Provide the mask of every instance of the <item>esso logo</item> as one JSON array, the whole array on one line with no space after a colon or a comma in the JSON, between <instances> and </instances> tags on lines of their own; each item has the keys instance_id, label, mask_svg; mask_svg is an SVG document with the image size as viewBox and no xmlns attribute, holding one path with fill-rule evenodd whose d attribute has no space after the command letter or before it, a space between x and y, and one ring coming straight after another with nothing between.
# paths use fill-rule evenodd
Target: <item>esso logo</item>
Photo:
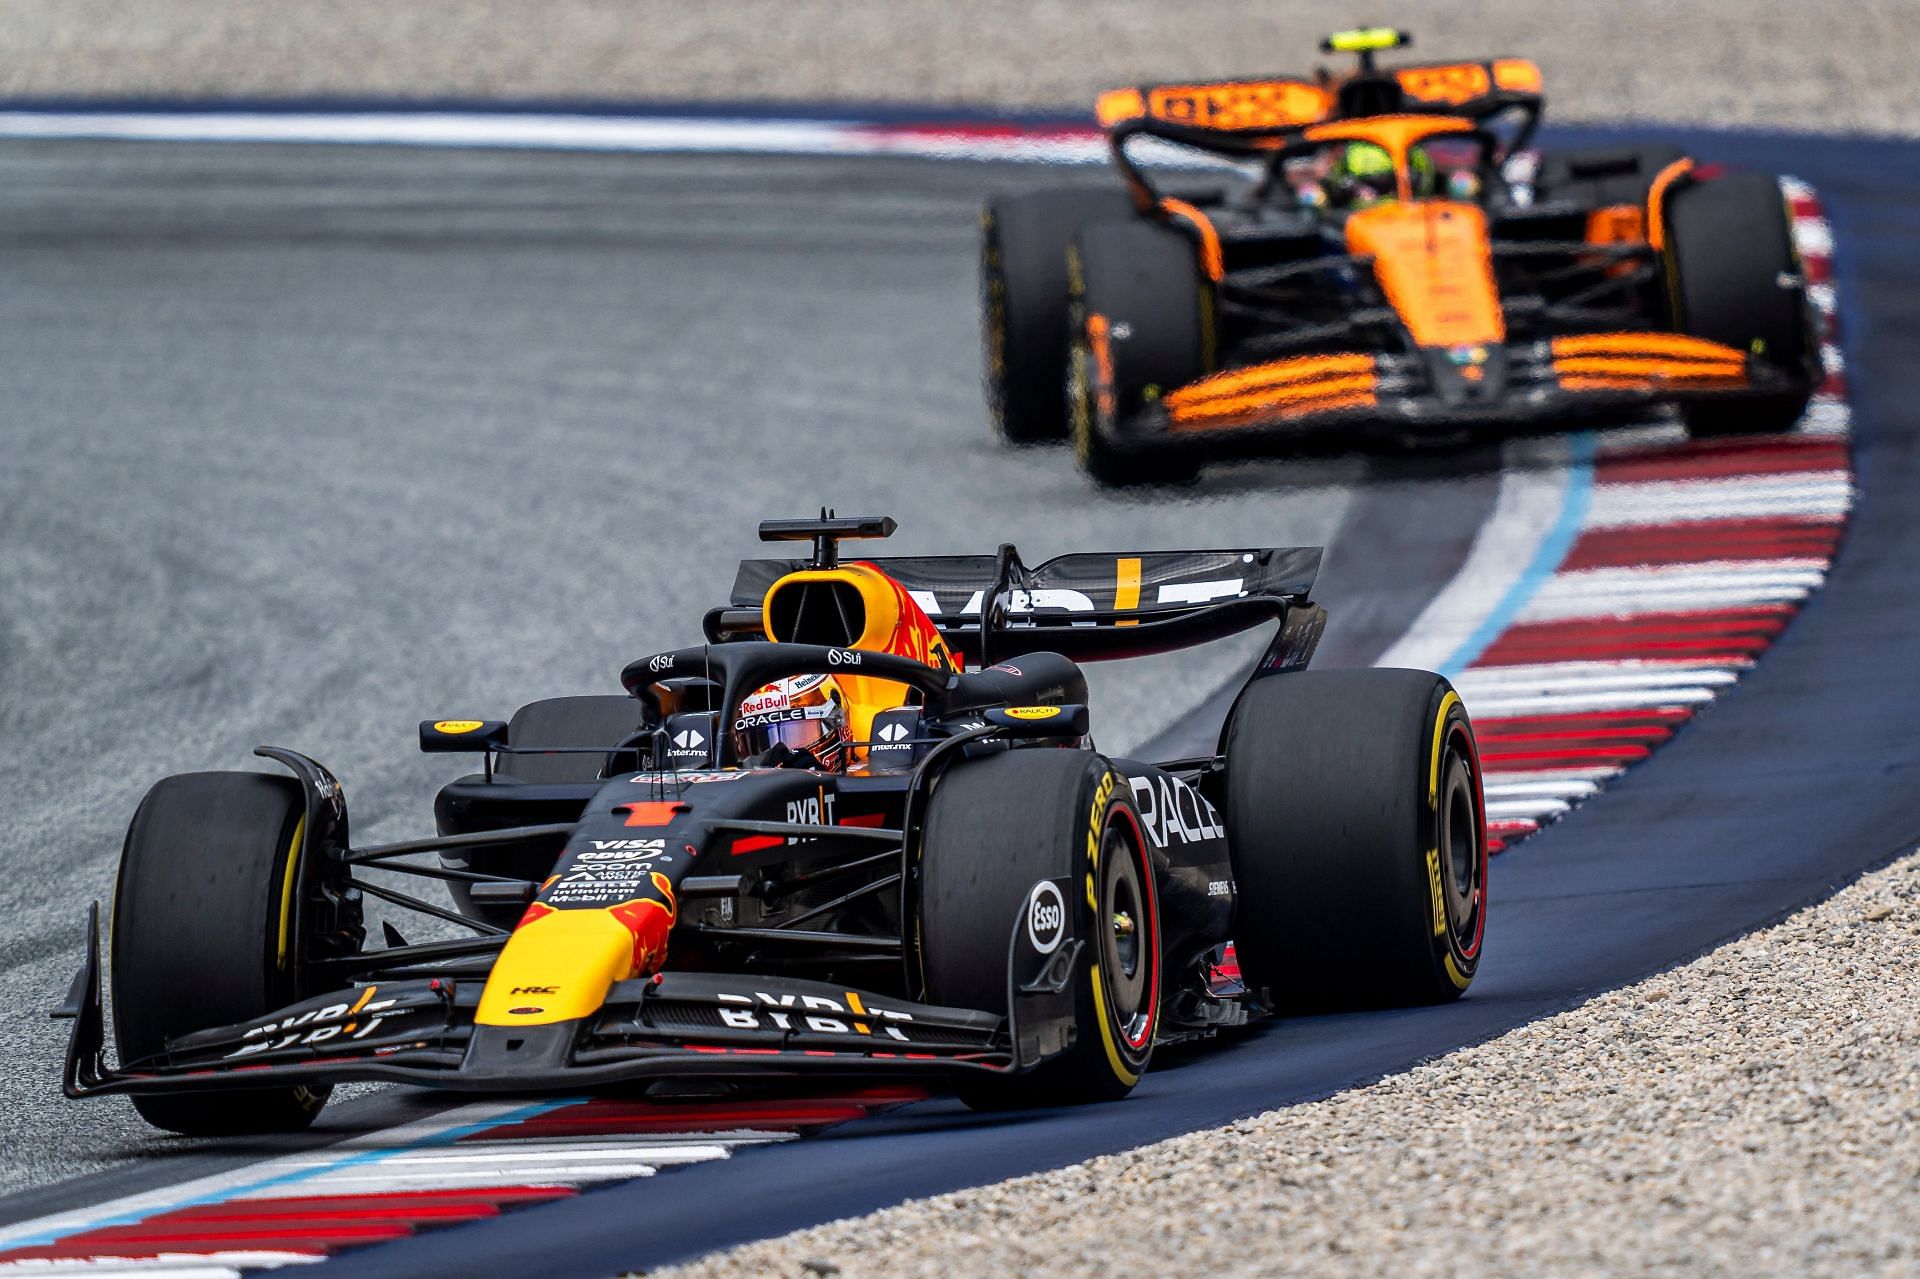
<instances>
[{"instance_id":1,"label":"esso logo","mask_svg":"<svg viewBox=\"0 0 1920 1279\"><path fill-rule=\"evenodd\" d=\"M1031 891L1027 905L1026 917L1029 940L1039 954L1050 954L1059 947L1066 933L1066 910L1060 889L1051 881L1040 881Z\"/></svg>"}]
</instances>

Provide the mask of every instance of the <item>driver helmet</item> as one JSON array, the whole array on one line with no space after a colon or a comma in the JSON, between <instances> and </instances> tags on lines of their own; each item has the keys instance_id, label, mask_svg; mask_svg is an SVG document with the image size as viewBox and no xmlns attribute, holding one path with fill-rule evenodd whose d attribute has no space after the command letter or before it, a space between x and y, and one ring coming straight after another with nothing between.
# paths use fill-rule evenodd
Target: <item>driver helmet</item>
<instances>
[{"instance_id":1,"label":"driver helmet","mask_svg":"<svg viewBox=\"0 0 1920 1279\"><path fill-rule=\"evenodd\" d=\"M822 673L785 678L764 686L742 701L732 727L733 747L740 762L782 762L804 754L823 770L841 771L847 763L849 742L844 699L834 679Z\"/></svg>"},{"instance_id":2,"label":"driver helmet","mask_svg":"<svg viewBox=\"0 0 1920 1279\"><path fill-rule=\"evenodd\" d=\"M1397 182L1392 156L1384 147L1372 142L1356 141L1347 144L1335 159L1324 181L1329 204L1337 208L1362 208L1397 198Z\"/></svg>"},{"instance_id":3,"label":"driver helmet","mask_svg":"<svg viewBox=\"0 0 1920 1279\"><path fill-rule=\"evenodd\" d=\"M1335 159L1325 181L1328 202L1335 207L1361 208L1398 198L1398 189L1394 163L1390 152L1379 144L1356 140L1348 144ZM1408 164L1410 188L1415 199L1434 195L1439 186L1436 166L1425 150L1417 148L1410 153Z\"/></svg>"}]
</instances>

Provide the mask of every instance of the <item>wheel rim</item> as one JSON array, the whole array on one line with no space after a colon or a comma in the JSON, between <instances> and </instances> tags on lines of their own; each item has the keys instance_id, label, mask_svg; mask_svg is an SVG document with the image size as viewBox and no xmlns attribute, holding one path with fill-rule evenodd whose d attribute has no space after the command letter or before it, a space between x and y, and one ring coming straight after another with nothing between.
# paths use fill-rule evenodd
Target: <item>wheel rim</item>
<instances>
[{"instance_id":1,"label":"wheel rim","mask_svg":"<svg viewBox=\"0 0 1920 1279\"><path fill-rule=\"evenodd\" d=\"M1443 871L1448 922L1455 944L1463 954L1471 955L1477 947L1485 862L1480 835L1482 825L1472 767L1462 750L1456 734L1446 753L1438 831L1440 860Z\"/></svg>"},{"instance_id":2,"label":"wheel rim","mask_svg":"<svg viewBox=\"0 0 1920 1279\"><path fill-rule=\"evenodd\" d=\"M1131 1052L1141 1053L1151 1044L1158 992L1158 952L1157 919L1143 879L1137 837L1130 838L1126 824L1110 816L1102 837L1100 856L1099 925L1098 943L1103 982L1114 1020Z\"/></svg>"}]
</instances>

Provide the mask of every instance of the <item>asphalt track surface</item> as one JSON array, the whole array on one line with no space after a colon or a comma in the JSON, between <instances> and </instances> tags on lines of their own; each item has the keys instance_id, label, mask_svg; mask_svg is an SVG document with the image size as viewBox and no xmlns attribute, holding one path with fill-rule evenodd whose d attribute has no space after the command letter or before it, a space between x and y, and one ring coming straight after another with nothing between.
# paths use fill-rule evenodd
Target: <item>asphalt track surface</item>
<instances>
[{"instance_id":1,"label":"asphalt track surface","mask_svg":"<svg viewBox=\"0 0 1920 1279\"><path fill-rule=\"evenodd\" d=\"M1081 487L1062 461L997 454L975 432L967 215L989 172L975 166L601 160L304 158L257 150L241 162L190 148L192 175L121 147L34 147L5 152L8 251L25 259L0 367L37 470L5 472L0 598L44 601L7 617L4 728L27 819L0 835L9 919L2 999L22 1011L44 1005L73 964L69 897L104 891L120 825L151 776L238 761L258 737L308 744L346 774L360 820L381 836L403 828L438 774L406 759L407 725L436 697L511 701L589 686L710 601L750 522L815 468L841 505L908 466L940 476L913 486L914 548L1012 537L1035 551L1123 542L1335 540L1322 594L1356 621L1334 658L1365 661L1447 576L1445 542L1463 548L1492 493L1484 477L1413 479L1399 462L1249 468L1209 478L1198 505L1119 502ZM1707 156L1793 172L1819 187L1835 227L1863 497L1829 584L1737 692L1597 802L1499 862L1487 965L1470 999L1447 1009L1281 1022L1232 1047L1162 1063L1125 1105L1013 1117L973 1117L937 1101L827 1136L326 1263L351 1273L608 1273L1112 1150L1339 1089L1641 976L1781 914L1915 841L1914 566L1904 498L1917 480L1915 375L1905 366L1920 288L1920 162L1907 146L1747 136L1688 138ZM234 1155L156 1157L127 1114L103 1105L90 1126L50 1100L57 1036L22 1023L7 1030L7 1148L43 1147L53 1160L132 1159L112 1181L178 1177ZM769 412L846 434L836 470L814 433L756 455ZM1201 698L1223 670L1142 678L1160 704ZM131 166L177 221L124 200ZM74 577L100 583L84 618L71 605ZM730 305L748 324L715 332L700 320ZM675 485L650 476L663 454L687 470ZM619 250L652 244L644 281ZM722 229L699 215L718 203L735 219Z\"/></svg>"}]
</instances>

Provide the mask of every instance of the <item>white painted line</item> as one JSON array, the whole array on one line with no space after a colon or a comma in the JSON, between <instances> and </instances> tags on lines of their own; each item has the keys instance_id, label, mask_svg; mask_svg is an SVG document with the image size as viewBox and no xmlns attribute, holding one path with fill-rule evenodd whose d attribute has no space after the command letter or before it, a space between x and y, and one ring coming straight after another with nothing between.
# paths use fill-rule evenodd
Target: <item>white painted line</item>
<instances>
[{"instance_id":1,"label":"white painted line","mask_svg":"<svg viewBox=\"0 0 1920 1279\"><path fill-rule=\"evenodd\" d=\"M23 1279L27 1277L84 1276L88 1279L104 1279L108 1276L135 1275L157 1279L200 1279L204 1276L237 1275L244 1269L264 1269L317 1263L327 1259L321 1254L270 1249L239 1249L208 1253L164 1253L151 1257L117 1257L109 1255L84 1258L69 1258L0 1262L0 1279Z\"/></svg>"},{"instance_id":2,"label":"white painted line","mask_svg":"<svg viewBox=\"0 0 1920 1279\"><path fill-rule=\"evenodd\" d=\"M1822 259L1831 258L1834 246L1830 225L1823 217L1794 217L1792 224L1792 234L1803 256Z\"/></svg>"},{"instance_id":3,"label":"white painted line","mask_svg":"<svg viewBox=\"0 0 1920 1279\"><path fill-rule=\"evenodd\" d=\"M0 1249L25 1246L104 1226L131 1223L152 1215L191 1205L225 1201L238 1197L278 1197L308 1193L319 1174L314 1166L300 1167L292 1161L315 1156L287 1156L80 1209L19 1223L0 1230ZM573 1099L556 1098L547 1102L495 1101L465 1105L422 1120L357 1136L326 1150L338 1167L370 1168L388 1156L386 1152L446 1139L468 1127L478 1132L521 1115L558 1108Z\"/></svg>"},{"instance_id":4,"label":"white painted line","mask_svg":"<svg viewBox=\"0 0 1920 1279\"><path fill-rule=\"evenodd\" d=\"M1679 685L1731 686L1738 677L1715 663L1689 666L1631 661L1591 661L1474 668L1453 681L1460 692L1532 689L1543 691L1613 688L1645 688L1650 690Z\"/></svg>"},{"instance_id":5,"label":"white painted line","mask_svg":"<svg viewBox=\"0 0 1920 1279\"><path fill-rule=\"evenodd\" d=\"M1489 789L1515 779L1582 779L1597 784L1610 780L1625 771L1623 766L1601 766L1570 768L1517 767L1505 765L1491 765L1485 770L1484 783Z\"/></svg>"},{"instance_id":6,"label":"white painted line","mask_svg":"<svg viewBox=\"0 0 1920 1279\"><path fill-rule=\"evenodd\" d=\"M1798 429L1799 433L1805 435L1844 436L1850 434L1850 411L1844 401L1834 397L1822 395L1814 398Z\"/></svg>"},{"instance_id":7,"label":"white painted line","mask_svg":"<svg viewBox=\"0 0 1920 1279\"><path fill-rule=\"evenodd\" d=\"M1666 563L1586 569L1559 572L1546 584L1546 589L1568 594L1587 592L1606 594L1637 590L1672 592L1736 589L1752 586L1794 586L1817 587L1824 579L1828 562L1824 559L1796 558L1775 560L1688 560Z\"/></svg>"},{"instance_id":8,"label":"white painted line","mask_svg":"<svg viewBox=\"0 0 1920 1279\"><path fill-rule=\"evenodd\" d=\"M1707 591L1678 595L1659 592L1631 592L1614 595L1584 594L1533 602L1524 610L1519 620L1527 623L1580 620L1623 619L1652 614L1666 615L1678 612L1695 612L1794 603L1806 597L1813 588L1795 587L1775 590L1739 589Z\"/></svg>"},{"instance_id":9,"label":"white painted line","mask_svg":"<svg viewBox=\"0 0 1920 1279\"><path fill-rule=\"evenodd\" d=\"M83 1275L88 1279L240 1279L241 1270L231 1266L207 1266L204 1259L191 1266L176 1266L170 1262L163 1264L115 1256L115 1258L86 1258L80 1267L68 1262L57 1262L61 1269L47 1269L42 1262L0 1262L0 1279L39 1279L44 1275L50 1279L59 1275Z\"/></svg>"},{"instance_id":10,"label":"white painted line","mask_svg":"<svg viewBox=\"0 0 1920 1279\"><path fill-rule=\"evenodd\" d=\"M1596 484L1585 529L1696 522L1702 520L1776 515L1785 517L1819 515L1838 516L1850 508L1854 497L1851 479L1846 471L1807 471L1784 476L1737 477L1718 481L1678 480Z\"/></svg>"},{"instance_id":11,"label":"white painted line","mask_svg":"<svg viewBox=\"0 0 1920 1279\"><path fill-rule=\"evenodd\" d=\"M1486 802L1486 817L1490 820L1526 819L1539 820L1559 816L1571 810L1572 804L1566 801L1546 798L1491 801Z\"/></svg>"},{"instance_id":12,"label":"white painted line","mask_svg":"<svg viewBox=\"0 0 1920 1279\"><path fill-rule=\"evenodd\" d=\"M315 1194L375 1194L429 1188L472 1189L496 1186L570 1187L597 1181L634 1179L654 1176L657 1168L647 1163L597 1165L589 1168L568 1164L545 1168L447 1170L430 1168L408 1171L373 1169L330 1174L315 1183Z\"/></svg>"},{"instance_id":13,"label":"white painted line","mask_svg":"<svg viewBox=\"0 0 1920 1279\"><path fill-rule=\"evenodd\" d=\"M1105 142L1094 129L997 133L956 125L949 129L836 120L670 117L464 112L13 112L0 112L0 138L381 145L632 152L637 153L681 152L804 155L898 155L937 158L1026 160L1049 163L1105 163L1109 155Z\"/></svg>"},{"instance_id":14,"label":"white painted line","mask_svg":"<svg viewBox=\"0 0 1920 1279\"><path fill-rule=\"evenodd\" d=\"M1485 797L1490 802L1496 799L1549 798L1576 799L1587 798L1599 793L1601 788L1597 781L1568 779L1564 780L1495 781L1491 774L1482 779ZM1524 749L1517 744L1513 749ZM1538 749L1551 749L1543 746Z\"/></svg>"},{"instance_id":15,"label":"white painted line","mask_svg":"<svg viewBox=\"0 0 1920 1279\"><path fill-rule=\"evenodd\" d=\"M720 1144L686 1145L654 1145L646 1142L629 1145L595 1143L559 1147L547 1146L534 1149L518 1149L505 1145L471 1146L391 1155L378 1161L380 1170L434 1167L453 1169L480 1168L509 1168L524 1165L543 1165L559 1160L594 1162L636 1161L657 1164L703 1161L728 1157L728 1148ZM332 1167L336 1161L322 1160L295 1163L293 1167Z\"/></svg>"},{"instance_id":16,"label":"white painted line","mask_svg":"<svg viewBox=\"0 0 1920 1279\"><path fill-rule=\"evenodd\" d=\"M1481 717L1558 714L1613 710L1672 709L1704 705L1718 697L1717 691L1704 687L1660 689L1655 696L1644 691L1556 693L1550 696L1509 697L1496 695L1463 697L1472 716Z\"/></svg>"}]
</instances>

